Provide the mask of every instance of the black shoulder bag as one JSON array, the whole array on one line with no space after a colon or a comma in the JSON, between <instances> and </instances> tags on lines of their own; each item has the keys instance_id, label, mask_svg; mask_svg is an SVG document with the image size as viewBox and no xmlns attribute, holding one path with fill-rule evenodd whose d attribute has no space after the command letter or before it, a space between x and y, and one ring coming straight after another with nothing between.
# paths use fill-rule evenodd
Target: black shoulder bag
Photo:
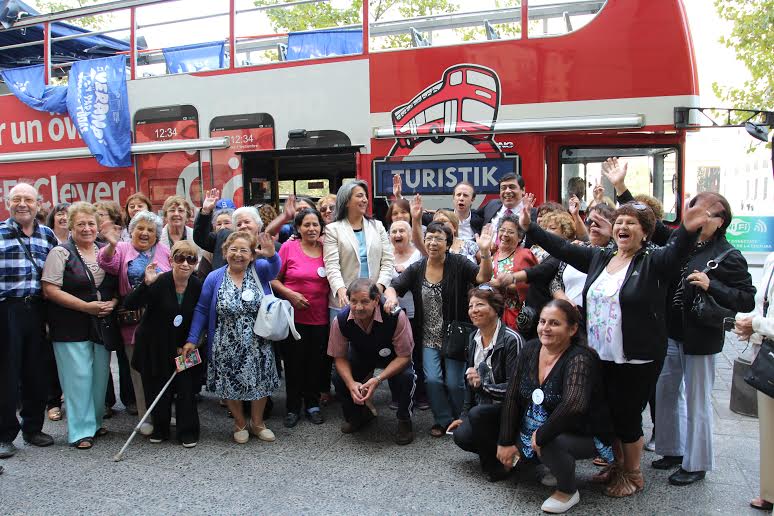
<instances>
[{"instance_id":1,"label":"black shoulder bag","mask_svg":"<svg viewBox=\"0 0 774 516\"><path fill-rule=\"evenodd\" d=\"M717 329L721 332L724 318L734 318L737 313L733 310L728 309L722 306L707 292L700 288L696 288L697 291L692 301L687 314L694 322L704 326ZM720 254L717 258L708 261L706 266L701 272L707 274L718 267L719 265L735 248L731 247Z\"/></svg>"},{"instance_id":2,"label":"black shoulder bag","mask_svg":"<svg viewBox=\"0 0 774 516\"><path fill-rule=\"evenodd\" d=\"M774 398L774 341L769 338L764 338L757 356L750 368L744 379L752 387L770 397ZM774 275L774 269L770 275L764 294L763 316L766 317L769 307L769 300L768 295Z\"/></svg>"},{"instance_id":3,"label":"black shoulder bag","mask_svg":"<svg viewBox=\"0 0 774 516\"><path fill-rule=\"evenodd\" d=\"M119 326L115 317L115 310L105 317L90 316L92 326L97 342L103 345L107 351L115 351L122 347L123 343ZM93 293L99 301L100 295L98 291L94 277L85 262L75 248L71 245L67 245L68 251L75 254L78 258L91 283Z\"/></svg>"},{"instance_id":4,"label":"black shoulder bag","mask_svg":"<svg viewBox=\"0 0 774 516\"><path fill-rule=\"evenodd\" d=\"M464 280L461 278L446 278L445 276L444 280L449 281L455 281L454 290L454 297L450 301L454 303L454 319L446 324L441 349L441 355L445 358L456 360L466 362L466 352L470 337L477 329L473 324L458 320L459 316L457 312L457 301L459 297L459 282Z\"/></svg>"}]
</instances>

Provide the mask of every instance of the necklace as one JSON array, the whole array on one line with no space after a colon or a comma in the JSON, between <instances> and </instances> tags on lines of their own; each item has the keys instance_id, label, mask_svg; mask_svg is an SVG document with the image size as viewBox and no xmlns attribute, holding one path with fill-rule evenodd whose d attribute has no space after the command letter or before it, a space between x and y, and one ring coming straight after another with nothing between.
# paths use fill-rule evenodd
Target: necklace
<instances>
[{"instance_id":1,"label":"necklace","mask_svg":"<svg viewBox=\"0 0 774 516\"><path fill-rule=\"evenodd\" d=\"M83 262L93 274L99 269L99 265L95 262L87 262L84 257L80 249L77 244L74 246L79 256ZM98 246L93 242L94 256L96 257L99 250Z\"/></svg>"}]
</instances>

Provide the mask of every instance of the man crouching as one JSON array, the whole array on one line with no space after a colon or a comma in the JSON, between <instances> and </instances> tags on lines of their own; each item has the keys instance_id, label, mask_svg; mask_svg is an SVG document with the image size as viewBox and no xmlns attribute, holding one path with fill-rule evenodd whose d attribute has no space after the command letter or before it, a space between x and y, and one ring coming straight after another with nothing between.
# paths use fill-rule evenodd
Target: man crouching
<instances>
[{"instance_id":1,"label":"man crouching","mask_svg":"<svg viewBox=\"0 0 774 516\"><path fill-rule=\"evenodd\" d=\"M416 378L412 363L413 338L408 318L402 310L395 316L385 311L380 299L381 294L376 284L368 278L360 278L352 282L347 290L349 305L341 310L334 319L331 327L327 353L335 360L336 374L333 380L337 395L341 401L345 422L341 427L342 433L352 433L359 430L375 417L365 405L372 397L381 382L387 380L392 391L398 395L398 430L394 440L398 445L410 444L414 438L411 420L413 395ZM372 374L377 367L382 369L381 374Z\"/></svg>"}]
</instances>

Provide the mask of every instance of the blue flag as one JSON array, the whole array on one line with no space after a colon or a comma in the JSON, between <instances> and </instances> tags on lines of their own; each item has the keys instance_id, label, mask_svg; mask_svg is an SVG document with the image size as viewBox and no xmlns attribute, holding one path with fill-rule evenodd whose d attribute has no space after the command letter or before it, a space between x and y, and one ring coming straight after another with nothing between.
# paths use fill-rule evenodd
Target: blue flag
<instances>
[{"instance_id":1,"label":"blue flag","mask_svg":"<svg viewBox=\"0 0 774 516\"><path fill-rule=\"evenodd\" d=\"M72 65L69 76L67 103L68 111L86 145L101 165L109 167L131 167L131 139L130 118L126 85L126 55L105 58L77 61Z\"/></svg>"},{"instance_id":2,"label":"blue flag","mask_svg":"<svg viewBox=\"0 0 774 516\"><path fill-rule=\"evenodd\" d=\"M178 73L195 72L220 69L225 67L225 42L219 41L166 48L162 49L168 70L168 73Z\"/></svg>"},{"instance_id":3,"label":"blue flag","mask_svg":"<svg viewBox=\"0 0 774 516\"><path fill-rule=\"evenodd\" d=\"M363 50L363 31L359 29L329 30L311 31L290 33L288 37L287 54L286 59L289 61L303 59L327 57L342 55L360 54Z\"/></svg>"},{"instance_id":4,"label":"blue flag","mask_svg":"<svg viewBox=\"0 0 774 516\"><path fill-rule=\"evenodd\" d=\"M33 109L40 111L55 113L65 113L67 109L66 101L67 91L67 86L46 86L44 80L44 64L24 67L7 69L0 71L3 80L11 92L21 101Z\"/></svg>"}]
</instances>

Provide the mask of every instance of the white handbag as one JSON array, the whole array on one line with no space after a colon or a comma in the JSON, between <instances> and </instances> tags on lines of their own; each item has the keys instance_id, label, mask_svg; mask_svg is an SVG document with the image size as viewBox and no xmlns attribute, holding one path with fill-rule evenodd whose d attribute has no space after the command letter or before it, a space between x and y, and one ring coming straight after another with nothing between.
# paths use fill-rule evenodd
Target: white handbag
<instances>
[{"instance_id":1,"label":"white handbag","mask_svg":"<svg viewBox=\"0 0 774 516\"><path fill-rule=\"evenodd\" d=\"M295 340L299 340L301 336L296 330L294 322L294 309L290 302L276 297L269 284L270 293L263 293L263 295L253 329L255 334L267 340L274 341L281 341L286 339L291 332ZM258 285L263 289L263 286L255 271L254 267L251 266L251 270Z\"/></svg>"}]
</instances>

